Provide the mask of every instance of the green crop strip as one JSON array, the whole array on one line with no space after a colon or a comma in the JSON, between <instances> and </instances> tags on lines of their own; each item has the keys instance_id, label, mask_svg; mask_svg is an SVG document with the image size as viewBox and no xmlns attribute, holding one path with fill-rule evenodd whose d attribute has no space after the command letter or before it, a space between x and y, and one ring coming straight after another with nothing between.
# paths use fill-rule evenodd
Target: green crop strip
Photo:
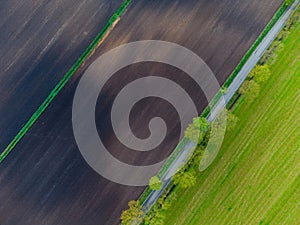
<instances>
[{"instance_id":1,"label":"green crop strip","mask_svg":"<svg viewBox=\"0 0 300 225\"><path fill-rule=\"evenodd\" d=\"M58 94L73 75L87 58L95 48L101 41L102 39L116 21L123 13L131 2L133 0L125 0L122 4L117 10L111 17L107 23L98 34L92 42L79 58L67 72L57 85L54 88L49 95L39 107L37 110L26 123L14 138L0 155L0 164L14 148L17 144L32 126L37 120L53 100Z\"/></svg>"}]
</instances>

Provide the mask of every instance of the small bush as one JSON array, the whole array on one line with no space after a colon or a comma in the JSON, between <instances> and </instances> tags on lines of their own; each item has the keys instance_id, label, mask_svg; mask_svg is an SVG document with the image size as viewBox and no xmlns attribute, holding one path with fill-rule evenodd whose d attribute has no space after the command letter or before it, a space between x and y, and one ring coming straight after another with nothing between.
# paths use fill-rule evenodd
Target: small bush
<instances>
[{"instance_id":1,"label":"small bush","mask_svg":"<svg viewBox=\"0 0 300 225\"><path fill-rule=\"evenodd\" d=\"M151 178L149 182L149 185L152 190L159 190L161 189L162 183L160 179L156 176L155 176Z\"/></svg>"}]
</instances>

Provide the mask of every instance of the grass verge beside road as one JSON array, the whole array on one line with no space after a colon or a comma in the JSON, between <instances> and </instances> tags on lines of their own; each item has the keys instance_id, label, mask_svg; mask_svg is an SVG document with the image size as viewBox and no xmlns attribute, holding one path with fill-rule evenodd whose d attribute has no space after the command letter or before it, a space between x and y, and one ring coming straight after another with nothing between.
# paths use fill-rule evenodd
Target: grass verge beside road
<instances>
[{"instance_id":1,"label":"grass verge beside road","mask_svg":"<svg viewBox=\"0 0 300 225\"><path fill-rule=\"evenodd\" d=\"M178 198L167 211L165 224L189 225L206 224L300 224L300 207L299 203L300 195L300 116L300 53L300 21L291 30L289 36L283 41L284 49L278 50L276 62L270 66L272 73L270 80L261 86L261 91L258 97L254 102L240 101L234 110L240 120L235 129L226 134L225 141L217 158L209 169L198 175L197 184L192 188L185 190L176 188L174 191Z\"/></svg>"}]
</instances>

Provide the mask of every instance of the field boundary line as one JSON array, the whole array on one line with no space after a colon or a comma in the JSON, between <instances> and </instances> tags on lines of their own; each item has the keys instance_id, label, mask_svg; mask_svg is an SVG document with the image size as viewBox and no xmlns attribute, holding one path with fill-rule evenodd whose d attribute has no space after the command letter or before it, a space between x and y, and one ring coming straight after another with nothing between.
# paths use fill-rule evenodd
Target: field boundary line
<instances>
[{"instance_id":1,"label":"field boundary line","mask_svg":"<svg viewBox=\"0 0 300 225\"><path fill-rule=\"evenodd\" d=\"M62 78L35 112L25 124L17 134L0 155L0 164L4 160L28 131L42 114L46 109L49 105L59 93L74 74L83 64L84 62L105 39L116 24L119 20L121 16L127 8L132 1L133 0L124 0L120 7L115 11L106 24L97 35L91 43Z\"/></svg>"}]
</instances>

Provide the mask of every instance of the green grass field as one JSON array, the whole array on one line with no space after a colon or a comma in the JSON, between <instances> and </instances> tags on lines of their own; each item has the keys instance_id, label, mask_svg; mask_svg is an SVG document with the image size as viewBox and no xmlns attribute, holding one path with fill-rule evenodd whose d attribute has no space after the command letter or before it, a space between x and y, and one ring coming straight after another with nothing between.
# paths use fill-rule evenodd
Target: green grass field
<instances>
[{"instance_id":1,"label":"green grass field","mask_svg":"<svg viewBox=\"0 0 300 225\"><path fill-rule=\"evenodd\" d=\"M284 49L278 53L276 64L271 65L272 75L269 81L262 85L262 89L258 98L251 104L245 101L239 104L233 112L241 119L234 130L226 134L225 142L217 158L209 169L198 175L196 186L186 190L176 189L177 199L168 211L165 225L199 225L203 224L210 225L253 224L300 225L300 23L298 22L284 41Z\"/></svg>"}]
</instances>

